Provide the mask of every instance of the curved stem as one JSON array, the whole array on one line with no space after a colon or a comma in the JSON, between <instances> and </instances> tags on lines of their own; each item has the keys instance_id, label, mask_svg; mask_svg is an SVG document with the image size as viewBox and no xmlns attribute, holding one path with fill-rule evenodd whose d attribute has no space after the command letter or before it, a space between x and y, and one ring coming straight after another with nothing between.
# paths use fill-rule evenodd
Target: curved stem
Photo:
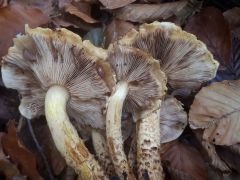
<instances>
[{"instance_id":1,"label":"curved stem","mask_svg":"<svg viewBox=\"0 0 240 180\"><path fill-rule=\"evenodd\" d=\"M121 127L121 120L123 104L128 92L128 84L125 82L120 82L116 85L116 89L109 99L107 110L106 119L106 128L107 142L109 150L109 152L115 168L115 170L120 179L135 179L132 173L127 160L126 156L124 152L123 141Z\"/></svg>"},{"instance_id":2,"label":"curved stem","mask_svg":"<svg viewBox=\"0 0 240 180\"><path fill-rule=\"evenodd\" d=\"M57 148L62 155L65 159L68 165L75 169L76 172L81 175L82 179L106 179L106 178L101 168L97 162L85 146L82 140L78 135L77 131L71 123L66 112L66 104L69 98L69 94L67 90L63 87L59 86L51 86L47 92L45 99L45 113L48 125L53 138L55 144Z\"/></svg>"},{"instance_id":3,"label":"curved stem","mask_svg":"<svg viewBox=\"0 0 240 180\"><path fill-rule=\"evenodd\" d=\"M139 179L143 179L160 180L164 179L164 175L163 170L161 164L160 153L160 109L158 109L151 112L137 122L138 123L137 132L137 157L138 175ZM159 104L160 106L160 101Z\"/></svg>"},{"instance_id":4,"label":"curved stem","mask_svg":"<svg viewBox=\"0 0 240 180\"><path fill-rule=\"evenodd\" d=\"M98 131L96 129L92 129L91 133L92 137L92 141L95 152L98 160L100 164L103 168L107 174L107 175L112 176L114 173L114 167L110 158L109 153L107 146L106 141L102 134Z\"/></svg>"}]
</instances>

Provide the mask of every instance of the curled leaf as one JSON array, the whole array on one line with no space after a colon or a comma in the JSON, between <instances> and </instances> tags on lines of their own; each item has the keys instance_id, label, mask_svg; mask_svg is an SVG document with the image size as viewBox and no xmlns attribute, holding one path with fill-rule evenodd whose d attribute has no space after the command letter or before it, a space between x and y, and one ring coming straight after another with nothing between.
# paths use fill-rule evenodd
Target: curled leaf
<instances>
[{"instance_id":1,"label":"curled leaf","mask_svg":"<svg viewBox=\"0 0 240 180\"><path fill-rule=\"evenodd\" d=\"M161 143L164 143L175 140L176 139L180 136L187 125L187 115L185 111L183 110L182 103L176 99L172 97L168 97L163 101L161 107L160 116L161 126L160 124L161 130Z\"/></svg>"},{"instance_id":2,"label":"curled leaf","mask_svg":"<svg viewBox=\"0 0 240 180\"><path fill-rule=\"evenodd\" d=\"M118 8L123 7L137 0L98 0L108 9L114 9Z\"/></svg>"},{"instance_id":3,"label":"curled leaf","mask_svg":"<svg viewBox=\"0 0 240 180\"><path fill-rule=\"evenodd\" d=\"M194 0L190 1L184 0L185 1L180 1L168 3L154 4L131 4L122 8L117 10L114 12L117 18L134 22L139 22L141 23L145 22L149 22L157 20L166 20L172 17L177 17L178 21L181 22L186 19L189 15L193 14L200 6L201 8L201 1L198 1Z\"/></svg>"},{"instance_id":4,"label":"curled leaf","mask_svg":"<svg viewBox=\"0 0 240 180\"><path fill-rule=\"evenodd\" d=\"M202 88L195 98L190 110L189 117L189 122L191 127L195 129L198 128L204 128L203 139L217 145L231 145L236 144L240 142L240 79L235 81L225 81L213 84L207 87Z\"/></svg>"}]
</instances>

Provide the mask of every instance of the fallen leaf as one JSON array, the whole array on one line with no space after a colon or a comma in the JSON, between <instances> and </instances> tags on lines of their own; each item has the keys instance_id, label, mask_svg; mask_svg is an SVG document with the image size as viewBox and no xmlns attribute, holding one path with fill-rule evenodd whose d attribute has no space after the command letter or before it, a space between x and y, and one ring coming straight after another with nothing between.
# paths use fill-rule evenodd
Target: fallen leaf
<instances>
[{"instance_id":1,"label":"fallen leaf","mask_svg":"<svg viewBox=\"0 0 240 180\"><path fill-rule=\"evenodd\" d=\"M2 140L2 144L4 152L8 155L13 162L18 165L21 172L21 173L25 175L29 178L33 180L40 180L42 179L37 170L36 160L34 154L25 148L19 141L17 134L16 128L14 124L14 121L9 121L8 127L7 134L3 135Z\"/></svg>"},{"instance_id":2,"label":"fallen leaf","mask_svg":"<svg viewBox=\"0 0 240 180\"><path fill-rule=\"evenodd\" d=\"M189 114L189 119L190 127L194 129L199 128L204 128L203 140L210 142L217 145L232 145L240 143L240 92L240 79L235 81L226 81L210 84L212 85L202 88L200 91L195 97L194 101L191 107Z\"/></svg>"},{"instance_id":3,"label":"fallen leaf","mask_svg":"<svg viewBox=\"0 0 240 180\"><path fill-rule=\"evenodd\" d=\"M200 1L195 0L191 1L191 6L189 6L190 1L184 0L186 1L180 1L167 3L155 4L131 4L117 10L113 12L118 19L126 20L134 22L141 22L139 23L147 22L151 22L157 20L166 20L172 17L176 17L180 19L176 20L176 21L183 22L187 17L191 15L201 7L202 2Z\"/></svg>"},{"instance_id":4,"label":"fallen leaf","mask_svg":"<svg viewBox=\"0 0 240 180\"><path fill-rule=\"evenodd\" d=\"M75 6L71 4L69 4L65 6L65 12L66 12L70 14L80 18L86 22L89 23L95 23L100 22L96 20L87 14L83 12L82 12Z\"/></svg>"},{"instance_id":5,"label":"fallen leaf","mask_svg":"<svg viewBox=\"0 0 240 180\"><path fill-rule=\"evenodd\" d=\"M171 179L182 180L206 180L208 176L207 174L207 170L204 162L200 154L196 149L191 146L177 141L174 141L170 143L167 143L161 146L161 156L162 162L166 165L171 177Z\"/></svg>"},{"instance_id":6,"label":"fallen leaf","mask_svg":"<svg viewBox=\"0 0 240 180\"><path fill-rule=\"evenodd\" d=\"M32 129L29 124L28 122L27 124L27 120L22 122L22 124L19 130L19 137L26 147L37 155L37 160L39 165L39 169L41 173L42 171L42 176L47 179L52 179L53 174L54 175L58 175L62 173L64 168L66 167L66 163L64 159L61 155L59 151L57 150L52 138L50 131L47 125L47 123L44 117L40 117L40 118L32 120L31 119L31 123Z\"/></svg>"},{"instance_id":7,"label":"fallen leaf","mask_svg":"<svg viewBox=\"0 0 240 180\"><path fill-rule=\"evenodd\" d=\"M231 47L231 38L230 31L228 25L223 16L221 11L219 9L212 7L208 7L206 8L205 8L199 13L191 17L190 18L186 26L185 25L185 30L197 36L200 40L204 42L208 48L213 54L215 59L219 61L222 65L225 64L229 63L230 59Z\"/></svg>"},{"instance_id":8,"label":"fallen leaf","mask_svg":"<svg viewBox=\"0 0 240 180\"><path fill-rule=\"evenodd\" d=\"M8 0L0 0L0 8L6 7L8 4Z\"/></svg>"},{"instance_id":9,"label":"fallen leaf","mask_svg":"<svg viewBox=\"0 0 240 180\"><path fill-rule=\"evenodd\" d=\"M1 26L0 31L0 57L1 57L6 54L8 49L13 43L12 39L18 34L24 32L24 25L28 23L31 28L36 27L47 23L49 20L39 9L33 8L26 6L18 4L9 4L7 7L1 8L0 15L0 22Z\"/></svg>"},{"instance_id":10,"label":"fallen leaf","mask_svg":"<svg viewBox=\"0 0 240 180\"><path fill-rule=\"evenodd\" d=\"M11 180L16 178L20 178L18 179L21 180L25 179L22 175L21 176L19 171L20 170L18 170L16 165L12 164L8 159L4 153L2 147L2 143L0 143L0 174L5 176L6 180ZM2 137L6 134L1 132L0 135L0 142L2 141Z\"/></svg>"},{"instance_id":11,"label":"fallen leaf","mask_svg":"<svg viewBox=\"0 0 240 180\"><path fill-rule=\"evenodd\" d=\"M113 19L111 23L107 26L104 33L105 35L105 45L103 45L107 48L109 45L109 44L114 42L118 40L123 36L130 30L134 28L134 25L131 23L126 21L115 19Z\"/></svg>"},{"instance_id":12,"label":"fallen leaf","mask_svg":"<svg viewBox=\"0 0 240 180\"><path fill-rule=\"evenodd\" d=\"M131 3L137 1L135 0L98 0L108 9L114 9L118 8L123 7Z\"/></svg>"},{"instance_id":13,"label":"fallen leaf","mask_svg":"<svg viewBox=\"0 0 240 180\"><path fill-rule=\"evenodd\" d=\"M161 130L161 143L164 143L175 140L176 139L181 135L187 125L187 115L185 111L183 110L182 103L176 99L172 97L165 98L162 102L160 114L160 118L161 126L160 124Z\"/></svg>"},{"instance_id":14,"label":"fallen leaf","mask_svg":"<svg viewBox=\"0 0 240 180\"><path fill-rule=\"evenodd\" d=\"M218 69L218 71L215 78L211 81L214 82L219 82L225 80L235 80L240 79L240 41L238 37L235 37L233 34L232 40L231 51L231 55L230 62L224 66L223 67L225 68Z\"/></svg>"},{"instance_id":15,"label":"fallen leaf","mask_svg":"<svg viewBox=\"0 0 240 180\"><path fill-rule=\"evenodd\" d=\"M231 30L235 30L233 29L240 27L240 7L235 7L233 8L228 10L223 13L223 15L225 19L228 23Z\"/></svg>"}]
</instances>

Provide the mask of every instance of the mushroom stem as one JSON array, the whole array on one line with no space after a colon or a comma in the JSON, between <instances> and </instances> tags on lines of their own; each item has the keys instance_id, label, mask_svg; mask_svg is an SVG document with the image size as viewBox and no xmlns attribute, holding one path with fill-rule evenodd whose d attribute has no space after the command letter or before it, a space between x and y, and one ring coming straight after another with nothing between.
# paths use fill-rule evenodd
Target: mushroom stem
<instances>
[{"instance_id":1,"label":"mushroom stem","mask_svg":"<svg viewBox=\"0 0 240 180\"><path fill-rule=\"evenodd\" d=\"M49 88L46 95L45 100L45 113L47 121L49 127L55 144L57 148L62 155L65 159L68 165L75 169L75 170L84 180L91 179L107 179L105 176L103 171L96 160L94 158L89 152L85 146L82 139L78 135L77 131L71 123L67 114L66 109L66 105L69 99L69 95L68 91L64 87L55 85Z\"/></svg>"},{"instance_id":2,"label":"mushroom stem","mask_svg":"<svg viewBox=\"0 0 240 180\"><path fill-rule=\"evenodd\" d=\"M110 176L114 174L114 168L111 160L109 155L109 151L108 150L106 141L103 135L98 131L96 129L92 129L91 133L93 146L98 160L100 164L103 168L107 174L108 175Z\"/></svg>"},{"instance_id":3,"label":"mushroom stem","mask_svg":"<svg viewBox=\"0 0 240 180\"><path fill-rule=\"evenodd\" d=\"M137 122L138 123L137 130L137 158L138 174L138 178L145 180L143 179L159 180L164 179L163 168L162 170L160 155L159 151L160 149L160 108L149 113L144 117ZM160 106L160 101L159 104Z\"/></svg>"},{"instance_id":4,"label":"mushroom stem","mask_svg":"<svg viewBox=\"0 0 240 180\"><path fill-rule=\"evenodd\" d=\"M128 86L127 82L121 81L117 83L115 91L111 96L109 99L107 108L106 121L106 128L107 142L109 150L110 155L115 168L115 172L116 172L120 179L135 179L130 168L125 154L124 151L123 141L121 127L121 120L123 104L128 92Z\"/></svg>"}]
</instances>

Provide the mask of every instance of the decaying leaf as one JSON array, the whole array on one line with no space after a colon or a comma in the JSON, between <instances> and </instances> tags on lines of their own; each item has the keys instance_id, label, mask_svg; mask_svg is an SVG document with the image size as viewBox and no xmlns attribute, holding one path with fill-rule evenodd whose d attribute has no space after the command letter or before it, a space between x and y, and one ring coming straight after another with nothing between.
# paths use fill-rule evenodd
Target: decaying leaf
<instances>
[{"instance_id":1,"label":"decaying leaf","mask_svg":"<svg viewBox=\"0 0 240 180\"><path fill-rule=\"evenodd\" d=\"M183 110L182 103L176 99L172 97L168 97L163 101L161 107L160 116L161 126L160 124L161 130L161 143L164 143L175 140L176 139L180 136L187 125L187 115L185 111Z\"/></svg>"},{"instance_id":2,"label":"decaying leaf","mask_svg":"<svg viewBox=\"0 0 240 180\"><path fill-rule=\"evenodd\" d=\"M6 7L1 9L0 14L0 22L1 26L0 31L0 57L1 57L6 54L8 49L11 45L12 43L12 39L18 34L24 32L24 25L28 23L30 27L36 27L44 24L48 22L49 21L48 17L43 14L39 9L37 9L22 5L18 4L10 4Z\"/></svg>"},{"instance_id":3,"label":"decaying leaf","mask_svg":"<svg viewBox=\"0 0 240 180\"><path fill-rule=\"evenodd\" d=\"M89 15L83 12L75 6L72 4L67 4L65 7L65 12L69 13L70 14L80 18L86 22L89 23L96 23L100 21L97 21L97 20L93 18Z\"/></svg>"},{"instance_id":4,"label":"decaying leaf","mask_svg":"<svg viewBox=\"0 0 240 180\"><path fill-rule=\"evenodd\" d=\"M145 22L149 22L157 20L166 20L172 17L176 17L178 22L183 22L187 17L191 15L195 12L201 7L202 3L201 1L193 0L189 1L185 0L184 1L180 1L168 3L156 4L131 4L124 7L115 11L114 13L117 18L134 22L138 22L142 23Z\"/></svg>"},{"instance_id":5,"label":"decaying leaf","mask_svg":"<svg viewBox=\"0 0 240 180\"><path fill-rule=\"evenodd\" d=\"M240 143L240 83L240 79L235 81L225 81L213 84L207 87L202 88L195 98L190 110L189 117L189 121L191 128L195 129L198 128L204 128L203 139L217 145L232 145Z\"/></svg>"},{"instance_id":6,"label":"decaying leaf","mask_svg":"<svg viewBox=\"0 0 240 180\"><path fill-rule=\"evenodd\" d=\"M10 180L18 178L20 180L22 180L27 179L21 175L20 174L19 169L18 171L17 166L11 163L4 153L2 147L2 143L0 143L0 174L5 176L6 180ZM2 137L6 134L1 132L0 135L0 142L2 141Z\"/></svg>"},{"instance_id":7,"label":"decaying leaf","mask_svg":"<svg viewBox=\"0 0 240 180\"><path fill-rule=\"evenodd\" d=\"M234 8L233 8L224 12L223 14L225 19L228 23L230 28L233 32L239 33L240 31L240 7L236 7Z\"/></svg>"},{"instance_id":8,"label":"decaying leaf","mask_svg":"<svg viewBox=\"0 0 240 180\"><path fill-rule=\"evenodd\" d=\"M105 45L103 45L107 48L109 45L109 44L114 42L123 36L130 30L134 28L134 25L131 23L126 21L115 19L107 26L107 27L105 31Z\"/></svg>"},{"instance_id":9,"label":"decaying leaf","mask_svg":"<svg viewBox=\"0 0 240 180\"><path fill-rule=\"evenodd\" d=\"M3 135L2 139L2 143L3 149L13 162L18 165L20 170L22 174L26 175L27 177L31 179L38 180L42 179L37 170L36 164L36 160L34 154L28 150L20 143L18 138L17 135L16 128L14 124L14 121L9 121L8 130L7 134Z\"/></svg>"},{"instance_id":10,"label":"decaying leaf","mask_svg":"<svg viewBox=\"0 0 240 180\"><path fill-rule=\"evenodd\" d=\"M206 180L207 178L207 170L203 160L199 152L194 148L186 144L176 141L172 141L174 142L167 143L162 145L161 150L161 154L162 160L166 166L172 179L179 180Z\"/></svg>"},{"instance_id":11,"label":"decaying leaf","mask_svg":"<svg viewBox=\"0 0 240 180\"><path fill-rule=\"evenodd\" d=\"M230 62L224 66L224 68L219 68L215 78L214 77L213 82L219 82L225 80L235 80L240 79L240 42L239 38L233 35L232 37L231 54Z\"/></svg>"},{"instance_id":12,"label":"decaying leaf","mask_svg":"<svg viewBox=\"0 0 240 180\"><path fill-rule=\"evenodd\" d=\"M114 9L118 8L123 7L131 3L137 1L135 0L98 0L108 9Z\"/></svg>"},{"instance_id":13,"label":"decaying leaf","mask_svg":"<svg viewBox=\"0 0 240 180\"><path fill-rule=\"evenodd\" d=\"M212 166L213 166L218 169L225 173L227 173L231 172L230 168L227 165L219 156L216 151L215 146L211 143L207 141L203 140L202 143L202 144L208 155L211 161Z\"/></svg>"},{"instance_id":14,"label":"decaying leaf","mask_svg":"<svg viewBox=\"0 0 240 180\"><path fill-rule=\"evenodd\" d=\"M229 62L230 58L231 40L230 31L228 25L223 16L221 11L216 8L212 7L208 7L206 8L205 8L199 13L191 17L188 22L185 28L185 30L195 35L202 41L206 44L208 48L213 54L215 59L219 61L222 64L226 64Z\"/></svg>"}]
</instances>

